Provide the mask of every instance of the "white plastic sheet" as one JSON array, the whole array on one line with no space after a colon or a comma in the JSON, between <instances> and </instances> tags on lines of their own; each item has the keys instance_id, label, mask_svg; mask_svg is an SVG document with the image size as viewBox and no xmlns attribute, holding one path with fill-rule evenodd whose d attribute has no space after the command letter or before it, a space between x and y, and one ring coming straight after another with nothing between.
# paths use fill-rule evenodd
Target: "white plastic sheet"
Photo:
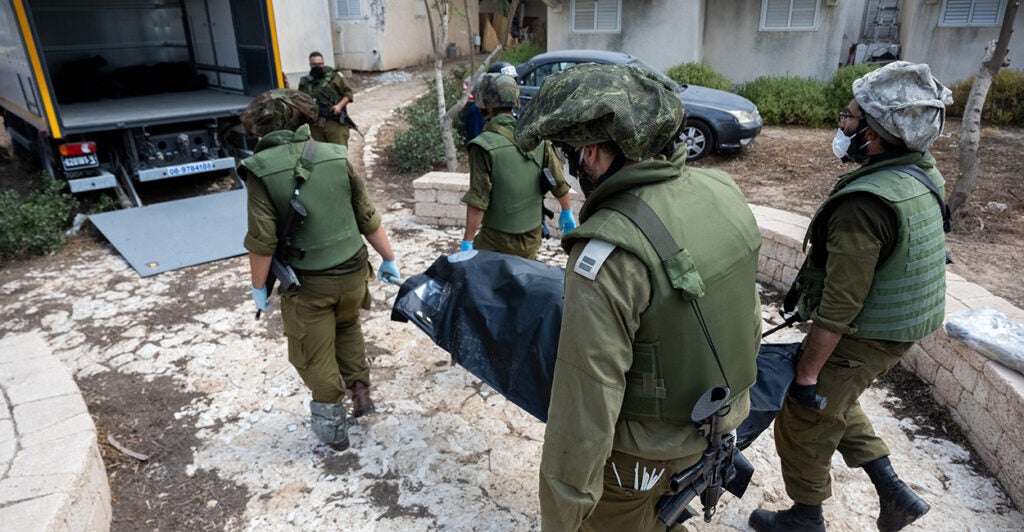
<instances>
[{"instance_id":1,"label":"white plastic sheet","mask_svg":"<svg viewBox=\"0 0 1024 532\"><path fill-rule=\"evenodd\" d=\"M976 309L957 312L949 315L945 330L952 338L956 338L985 356L1024 375L1024 325L1010 320L1002 313L992 308L982 307Z\"/></svg>"}]
</instances>

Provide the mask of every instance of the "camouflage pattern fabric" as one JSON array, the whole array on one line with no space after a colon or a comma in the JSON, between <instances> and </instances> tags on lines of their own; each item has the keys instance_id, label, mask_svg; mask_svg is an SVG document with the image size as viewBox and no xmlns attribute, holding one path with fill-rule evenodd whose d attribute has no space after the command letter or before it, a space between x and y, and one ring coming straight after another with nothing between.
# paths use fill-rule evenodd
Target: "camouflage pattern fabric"
<instances>
[{"instance_id":1,"label":"camouflage pattern fabric","mask_svg":"<svg viewBox=\"0 0 1024 532\"><path fill-rule=\"evenodd\" d=\"M630 160L639 161L653 156L676 137L684 118L684 106L675 89L642 69L627 65L601 65L586 63L547 77L536 97L527 105L518 121L515 134L517 144L524 150L531 150L544 139L564 143L576 148L612 140Z\"/></svg>"},{"instance_id":2,"label":"camouflage pattern fabric","mask_svg":"<svg viewBox=\"0 0 1024 532\"><path fill-rule=\"evenodd\" d=\"M518 85L512 76L490 73L484 75L474 95L476 106L482 110L490 108L514 108L519 106L519 92Z\"/></svg>"},{"instance_id":3,"label":"camouflage pattern fabric","mask_svg":"<svg viewBox=\"0 0 1024 532\"><path fill-rule=\"evenodd\" d=\"M261 137L273 131L280 130L288 130L293 131L302 125L312 122L317 118L317 109L314 100L308 95L297 90L289 89L273 89L256 96L240 117L242 125L250 133Z\"/></svg>"},{"instance_id":4,"label":"camouflage pattern fabric","mask_svg":"<svg viewBox=\"0 0 1024 532\"><path fill-rule=\"evenodd\" d=\"M953 104L951 91L933 77L927 64L918 64L902 61L896 61L869 73L852 83L854 97L869 119L869 124L882 135L888 141L887 134L901 140L911 151L926 151L941 132L944 124L945 106Z\"/></svg>"}]
</instances>

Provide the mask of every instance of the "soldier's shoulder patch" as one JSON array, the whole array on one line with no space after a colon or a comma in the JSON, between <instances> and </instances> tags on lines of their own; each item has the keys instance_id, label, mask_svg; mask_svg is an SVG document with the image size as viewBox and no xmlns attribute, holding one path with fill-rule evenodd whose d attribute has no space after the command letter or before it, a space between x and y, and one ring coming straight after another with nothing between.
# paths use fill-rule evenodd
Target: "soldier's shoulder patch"
<instances>
[{"instance_id":1,"label":"soldier's shoulder patch","mask_svg":"<svg viewBox=\"0 0 1024 532\"><path fill-rule=\"evenodd\" d=\"M591 239L587 244L574 266L574 272L582 276L591 280L595 280L596 276L608 257L616 246L606 241L598 239Z\"/></svg>"}]
</instances>

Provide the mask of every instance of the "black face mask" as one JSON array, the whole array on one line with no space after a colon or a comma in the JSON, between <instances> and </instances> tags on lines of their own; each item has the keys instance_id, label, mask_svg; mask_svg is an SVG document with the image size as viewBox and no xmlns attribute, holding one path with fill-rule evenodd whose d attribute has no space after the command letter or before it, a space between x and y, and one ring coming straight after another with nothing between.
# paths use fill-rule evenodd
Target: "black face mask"
<instances>
[{"instance_id":1,"label":"black face mask","mask_svg":"<svg viewBox=\"0 0 1024 532\"><path fill-rule=\"evenodd\" d=\"M323 66L315 66L310 68L310 75L317 79L322 79L325 75L325 70Z\"/></svg>"},{"instance_id":2,"label":"black face mask","mask_svg":"<svg viewBox=\"0 0 1024 532\"><path fill-rule=\"evenodd\" d=\"M843 159L844 162L851 161L855 163L860 164L868 160L869 157L866 153L866 148L867 144L864 141L863 137L868 128L867 126L861 126L851 139L851 142L847 149L846 155Z\"/></svg>"}]
</instances>

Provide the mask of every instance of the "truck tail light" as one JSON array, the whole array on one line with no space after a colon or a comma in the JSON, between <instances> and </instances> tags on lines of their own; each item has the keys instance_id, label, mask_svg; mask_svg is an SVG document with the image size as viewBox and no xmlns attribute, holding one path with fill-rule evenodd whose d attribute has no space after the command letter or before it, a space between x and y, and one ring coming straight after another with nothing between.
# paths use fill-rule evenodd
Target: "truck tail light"
<instances>
[{"instance_id":1,"label":"truck tail light","mask_svg":"<svg viewBox=\"0 0 1024 532\"><path fill-rule=\"evenodd\" d=\"M59 146L60 155L65 157L82 155L96 153L96 143L91 141L87 142L80 142L63 144Z\"/></svg>"}]
</instances>

